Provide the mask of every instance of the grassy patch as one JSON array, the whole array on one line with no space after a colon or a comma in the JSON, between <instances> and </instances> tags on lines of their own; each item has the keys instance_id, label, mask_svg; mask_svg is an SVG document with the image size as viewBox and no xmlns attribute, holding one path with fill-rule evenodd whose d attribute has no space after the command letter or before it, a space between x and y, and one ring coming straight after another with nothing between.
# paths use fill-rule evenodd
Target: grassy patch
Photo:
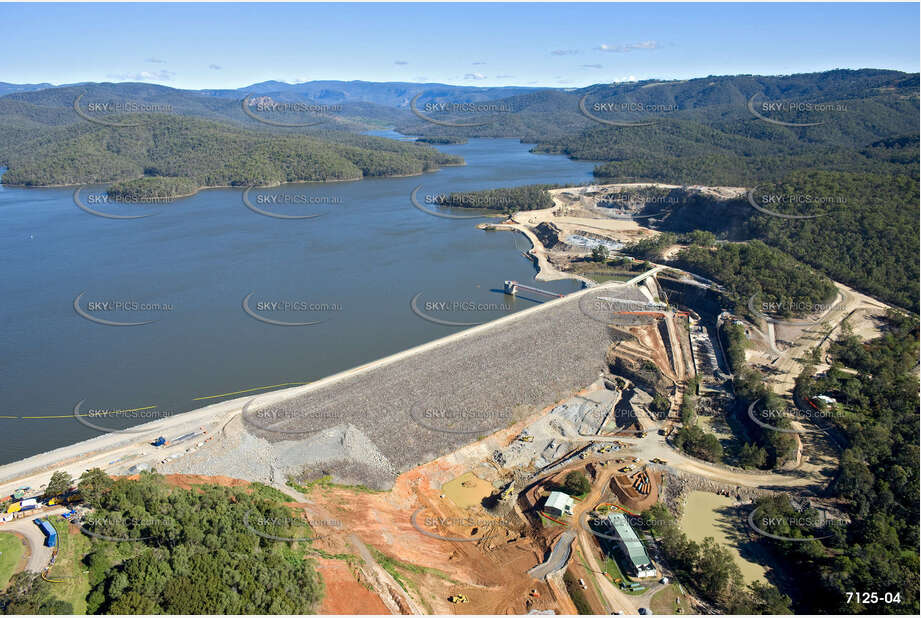
<instances>
[{"instance_id":1,"label":"grassy patch","mask_svg":"<svg viewBox=\"0 0 921 618\"><path fill-rule=\"evenodd\" d=\"M558 522L553 520L557 518L552 519L541 511L538 511L538 515L540 516L540 520L544 528L545 527L560 527L566 525ZM565 521L561 519L560 521Z\"/></svg>"},{"instance_id":2,"label":"grassy patch","mask_svg":"<svg viewBox=\"0 0 921 618\"><path fill-rule=\"evenodd\" d=\"M682 597L676 585L670 584L654 595L650 601L650 608L655 615L668 615L678 613L678 608L683 610L686 605L686 600L682 601L684 605L678 605L677 600Z\"/></svg>"},{"instance_id":3,"label":"grassy patch","mask_svg":"<svg viewBox=\"0 0 921 618\"><path fill-rule=\"evenodd\" d=\"M626 262L619 258L615 258L607 262L577 261L570 263L569 271L586 277L598 283L602 283L610 281L617 281L621 282L629 280L644 270L639 262Z\"/></svg>"},{"instance_id":4,"label":"grassy patch","mask_svg":"<svg viewBox=\"0 0 921 618\"><path fill-rule=\"evenodd\" d=\"M307 494L317 488L328 489L335 488L364 493L386 493L381 490L376 490L363 485L349 485L333 483L331 476L327 475L312 481L298 482L293 479L288 478L286 485L302 493Z\"/></svg>"},{"instance_id":5,"label":"grassy patch","mask_svg":"<svg viewBox=\"0 0 921 618\"><path fill-rule=\"evenodd\" d=\"M25 551L21 540L16 536L10 533L0 533L0 590L5 589Z\"/></svg>"},{"instance_id":6,"label":"grassy patch","mask_svg":"<svg viewBox=\"0 0 921 618\"><path fill-rule=\"evenodd\" d=\"M277 489L258 482L254 482L250 485L251 495L271 501L284 503L290 501L290 497Z\"/></svg>"},{"instance_id":7,"label":"grassy patch","mask_svg":"<svg viewBox=\"0 0 921 618\"><path fill-rule=\"evenodd\" d=\"M576 555L585 570L590 581L603 608L606 608L606 611L610 609L601 590L596 578L596 572L589 568L587 562L582 554L579 550L576 550Z\"/></svg>"},{"instance_id":8,"label":"grassy patch","mask_svg":"<svg viewBox=\"0 0 921 618\"><path fill-rule=\"evenodd\" d=\"M613 273L601 273L597 271L590 271L582 274L586 277L597 283L604 283L612 281L619 282L627 281L636 275Z\"/></svg>"},{"instance_id":9,"label":"grassy patch","mask_svg":"<svg viewBox=\"0 0 921 618\"><path fill-rule=\"evenodd\" d=\"M570 597L577 609L580 615L593 615L594 613L583 591L574 577L567 570L564 575L564 582Z\"/></svg>"},{"instance_id":10,"label":"grassy patch","mask_svg":"<svg viewBox=\"0 0 921 618\"><path fill-rule=\"evenodd\" d=\"M62 580L54 583L54 596L59 599L71 603L75 614L86 614L86 598L90 590L88 575L84 573L83 558L90 550L90 540L82 534L71 534L68 523L58 515L48 517L48 521L53 525L57 533L58 553L55 564L48 573L48 578Z\"/></svg>"},{"instance_id":11,"label":"grassy patch","mask_svg":"<svg viewBox=\"0 0 921 618\"><path fill-rule=\"evenodd\" d=\"M308 550L308 554L315 555L325 559L344 561L351 568L357 568L363 564L363 561L358 555L346 553L334 554L313 547Z\"/></svg>"},{"instance_id":12,"label":"grassy patch","mask_svg":"<svg viewBox=\"0 0 921 618\"><path fill-rule=\"evenodd\" d=\"M633 580L622 571L616 559L610 556L605 559L603 567L604 571L610 575L614 581L614 582L624 593L638 596L644 594L647 590L639 591L632 591L628 588L623 588L615 581L619 579L624 583L627 584L633 583Z\"/></svg>"},{"instance_id":13,"label":"grassy patch","mask_svg":"<svg viewBox=\"0 0 921 618\"><path fill-rule=\"evenodd\" d=\"M404 591L418 599L429 613L433 613L432 608L412 579L408 577L407 573L419 575L432 575L453 584L460 584L455 580L449 577L445 572L435 569L401 561L384 554L373 547L369 547L377 563L394 578Z\"/></svg>"},{"instance_id":14,"label":"grassy patch","mask_svg":"<svg viewBox=\"0 0 921 618\"><path fill-rule=\"evenodd\" d=\"M389 556L372 547L370 547L375 559L382 567L393 575L390 568L401 569L407 572L418 574L426 574L433 575L447 582L458 585L461 583L453 579L446 573L438 569L418 565L401 561L395 558Z\"/></svg>"}]
</instances>

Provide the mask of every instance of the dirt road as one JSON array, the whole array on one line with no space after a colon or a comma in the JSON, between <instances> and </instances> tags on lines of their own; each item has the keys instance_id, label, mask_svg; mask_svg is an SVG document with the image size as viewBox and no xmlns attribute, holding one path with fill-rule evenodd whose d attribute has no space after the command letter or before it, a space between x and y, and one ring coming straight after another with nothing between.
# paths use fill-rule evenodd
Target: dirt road
<instances>
[{"instance_id":1,"label":"dirt road","mask_svg":"<svg viewBox=\"0 0 921 618\"><path fill-rule=\"evenodd\" d=\"M26 518L19 519L0 525L0 531L16 533L25 540L29 557L24 570L39 573L49 564L53 552L53 548L45 546L46 537L35 523L36 519L63 512L62 508L41 512Z\"/></svg>"},{"instance_id":2,"label":"dirt road","mask_svg":"<svg viewBox=\"0 0 921 618\"><path fill-rule=\"evenodd\" d=\"M572 543L576 536L572 530L566 530L556 541L553 546L550 554L545 562L530 570L529 573L533 578L542 580L554 573L565 567L572 554Z\"/></svg>"}]
</instances>

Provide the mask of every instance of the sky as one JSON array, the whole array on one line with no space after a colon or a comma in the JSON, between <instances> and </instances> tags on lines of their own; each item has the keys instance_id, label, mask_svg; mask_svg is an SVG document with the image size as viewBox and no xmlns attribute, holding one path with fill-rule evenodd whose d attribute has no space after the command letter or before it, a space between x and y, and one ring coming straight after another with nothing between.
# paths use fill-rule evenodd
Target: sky
<instances>
[{"instance_id":1,"label":"sky","mask_svg":"<svg viewBox=\"0 0 921 618\"><path fill-rule=\"evenodd\" d=\"M726 74L789 74L841 68L883 68L919 72L919 3L724 4L207 4L0 4L0 81L19 83L103 81L141 81L191 89L236 88L263 81L353 80L427 82L485 86L509 85L563 87L648 79L677 79Z\"/></svg>"}]
</instances>

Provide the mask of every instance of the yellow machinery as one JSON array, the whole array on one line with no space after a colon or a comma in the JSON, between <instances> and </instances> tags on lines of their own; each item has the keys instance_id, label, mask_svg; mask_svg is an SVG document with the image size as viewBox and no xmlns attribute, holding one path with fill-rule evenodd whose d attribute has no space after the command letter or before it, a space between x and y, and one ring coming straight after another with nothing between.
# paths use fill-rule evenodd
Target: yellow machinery
<instances>
[{"instance_id":1,"label":"yellow machinery","mask_svg":"<svg viewBox=\"0 0 921 618\"><path fill-rule=\"evenodd\" d=\"M457 595L451 595L448 599L451 603L458 604L467 603L468 601L467 597L462 594Z\"/></svg>"}]
</instances>

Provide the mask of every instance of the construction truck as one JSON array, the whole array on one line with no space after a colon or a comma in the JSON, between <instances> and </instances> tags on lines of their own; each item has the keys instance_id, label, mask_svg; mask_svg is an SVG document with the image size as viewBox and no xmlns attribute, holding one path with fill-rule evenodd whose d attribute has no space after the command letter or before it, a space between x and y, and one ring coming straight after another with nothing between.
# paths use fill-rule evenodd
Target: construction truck
<instances>
[{"instance_id":1,"label":"construction truck","mask_svg":"<svg viewBox=\"0 0 921 618\"><path fill-rule=\"evenodd\" d=\"M452 595L448 597L449 601L454 604L460 604L468 602L468 598L462 594Z\"/></svg>"},{"instance_id":2,"label":"construction truck","mask_svg":"<svg viewBox=\"0 0 921 618\"><path fill-rule=\"evenodd\" d=\"M534 436L529 434L525 434L523 433L518 436L518 440L519 440L523 442L533 442L534 440Z\"/></svg>"}]
</instances>

